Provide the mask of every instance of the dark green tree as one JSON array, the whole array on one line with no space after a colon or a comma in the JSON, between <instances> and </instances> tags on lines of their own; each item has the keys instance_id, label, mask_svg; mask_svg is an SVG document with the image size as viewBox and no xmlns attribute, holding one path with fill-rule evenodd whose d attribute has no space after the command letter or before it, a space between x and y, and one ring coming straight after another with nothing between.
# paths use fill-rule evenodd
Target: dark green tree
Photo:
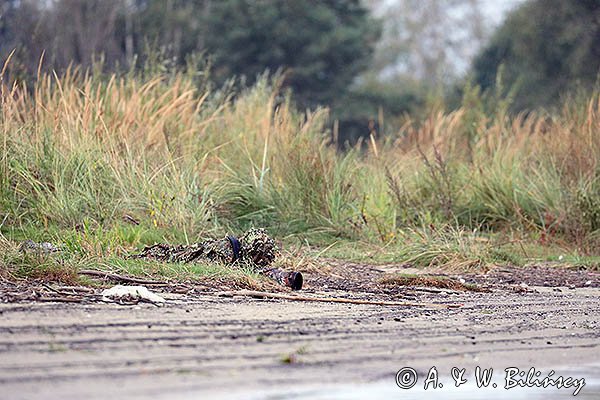
<instances>
[{"instance_id":1,"label":"dark green tree","mask_svg":"<svg viewBox=\"0 0 600 400\"><path fill-rule=\"evenodd\" d=\"M175 57L179 63L183 63L188 55L201 52L205 49L206 23L211 0L138 0L130 5L130 14L126 16L131 19L130 28L133 46L137 53L142 53L148 45L154 50L158 47L169 55Z\"/></svg>"},{"instance_id":2,"label":"dark green tree","mask_svg":"<svg viewBox=\"0 0 600 400\"><path fill-rule=\"evenodd\" d=\"M207 22L207 34L206 43L210 53L214 55L215 72L221 76L243 75L251 80L266 69L273 72L279 69L286 70L286 82L294 91L296 100L303 106L313 106L317 104L329 104L344 93L356 76L368 66L379 32L379 26L358 0L222 0L212 2Z\"/></svg>"},{"instance_id":3,"label":"dark green tree","mask_svg":"<svg viewBox=\"0 0 600 400\"><path fill-rule=\"evenodd\" d=\"M475 59L473 66L475 80L482 88L487 89L494 86L500 66L504 65L502 76L505 88L517 85L514 106L516 110L556 104L564 94L577 87L591 88L597 80L600 66L600 0L530 0L509 15L505 22L494 35L490 43Z\"/></svg>"},{"instance_id":4,"label":"dark green tree","mask_svg":"<svg viewBox=\"0 0 600 400\"><path fill-rule=\"evenodd\" d=\"M64 70L70 63L87 67L102 54L107 71L143 65L148 48L153 54L157 50L171 63L182 65L190 54L203 52L212 56L214 63L214 77L222 81L235 76L245 76L249 84L266 70L285 72L285 85L293 89L296 99L301 106L314 106L318 104L331 104L342 97L358 74L368 67L380 31L379 26L359 0L85 0L56 0L52 2L0 0L0 62L4 61L13 48L18 50L11 63L31 77L35 75L42 52L45 53L43 69Z\"/></svg>"}]
</instances>

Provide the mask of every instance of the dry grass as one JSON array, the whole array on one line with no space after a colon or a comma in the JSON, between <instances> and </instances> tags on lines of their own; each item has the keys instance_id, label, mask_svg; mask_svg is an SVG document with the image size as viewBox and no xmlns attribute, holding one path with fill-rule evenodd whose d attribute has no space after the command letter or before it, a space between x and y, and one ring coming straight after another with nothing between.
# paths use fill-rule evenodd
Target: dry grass
<instances>
[{"instance_id":1,"label":"dry grass","mask_svg":"<svg viewBox=\"0 0 600 400\"><path fill-rule=\"evenodd\" d=\"M456 280L445 276L431 275L397 274L394 275L386 276L380 279L379 283L390 286L414 286L429 287L441 289L447 289L461 291L472 291L481 292L486 290L476 285L462 283Z\"/></svg>"},{"instance_id":2,"label":"dry grass","mask_svg":"<svg viewBox=\"0 0 600 400\"><path fill-rule=\"evenodd\" d=\"M484 267L490 263L507 261L495 257L498 241L528 240L542 245L559 243L574 255L596 255L600 239L600 98L597 92L584 101L573 101L554 114L543 112L509 116L502 107L489 111L477 106L477 94L466 95L465 105L452 113L434 109L424 120L407 119L395 135L370 139L365 150L336 151L327 128L327 109L300 114L279 91L279 78L262 77L255 86L238 93L210 89L210 85L198 83L189 72L102 76L70 69L64 76L40 75L33 86L0 82L0 226L6 237L68 241L71 251L83 256L110 257L152 241L192 242L211 235L242 230L252 225L267 227L274 236L327 247L338 240L359 241L384 248L393 261L409 261L421 265ZM125 214L141 223L133 228L122 221Z\"/></svg>"}]
</instances>

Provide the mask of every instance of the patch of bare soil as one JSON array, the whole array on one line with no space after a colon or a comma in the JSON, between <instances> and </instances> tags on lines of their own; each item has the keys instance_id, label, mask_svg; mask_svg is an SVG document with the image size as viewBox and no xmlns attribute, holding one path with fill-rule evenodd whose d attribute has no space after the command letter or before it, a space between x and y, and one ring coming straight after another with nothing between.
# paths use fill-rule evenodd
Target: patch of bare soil
<instances>
[{"instance_id":1,"label":"patch of bare soil","mask_svg":"<svg viewBox=\"0 0 600 400\"><path fill-rule=\"evenodd\" d=\"M0 354L0 385L3 397L14 399L147 398L159 399L192 398L269 398L264 389L279 390L278 398L295 398L287 392L303 387L378 381L395 390L394 373L408 365L422 374L433 366L448 376L451 367L472 368L479 366L501 370L510 366L545 368L583 366L598 362L600 351L600 291L597 273L541 267L525 271L519 268L499 268L486 275L477 274L446 276L447 280L477 285L487 292L434 287L429 283L442 279L425 278L406 287L396 283L381 284L382 278L420 273L404 265L371 266L357 263L329 262L322 267L304 271L306 290L281 294L330 297L461 306L457 308L399 305L354 304L216 296L221 287L149 285L150 289L160 293L168 302L162 307L145 303L122 305L99 302L99 289L46 285L31 286L3 281L0 292ZM78 302L37 301L13 296L33 290L46 297L77 297ZM408 393L398 389L398 399Z\"/></svg>"},{"instance_id":2,"label":"patch of bare soil","mask_svg":"<svg viewBox=\"0 0 600 400\"><path fill-rule=\"evenodd\" d=\"M505 266L498 266L484 273L447 274L442 271L415 268L407 264L394 264L372 265L334 260L326 260L325 273L318 273L319 269L312 268L313 275L309 287L341 290L351 292L366 292L380 294L396 294L407 288L424 287L454 290L485 291L490 289L505 290L512 290L517 287L522 288L533 287L600 288L600 272L590 271L583 269L570 269L547 265L535 265L523 267Z\"/></svg>"},{"instance_id":3,"label":"patch of bare soil","mask_svg":"<svg viewBox=\"0 0 600 400\"><path fill-rule=\"evenodd\" d=\"M596 288L600 287L600 273L583 269L570 269L547 265L533 265L524 267L498 267L485 274L473 274L466 276L476 282L486 285L502 286L505 285L525 284L530 286L580 288L591 287Z\"/></svg>"}]
</instances>

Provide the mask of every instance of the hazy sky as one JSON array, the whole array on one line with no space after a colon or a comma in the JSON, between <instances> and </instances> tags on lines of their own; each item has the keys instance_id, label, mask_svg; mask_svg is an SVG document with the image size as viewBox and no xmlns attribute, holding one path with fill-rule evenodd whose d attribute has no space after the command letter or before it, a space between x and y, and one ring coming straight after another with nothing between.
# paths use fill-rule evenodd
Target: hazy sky
<instances>
[{"instance_id":1,"label":"hazy sky","mask_svg":"<svg viewBox=\"0 0 600 400\"><path fill-rule=\"evenodd\" d=\"M524 0L479 0L479 2L482 7L483 12L486 14L486 17L492 24L497 25L502 21L508 11L509 11L520 4L524 2Z\"/></svg>"},{"instance_id":2,"label":"hazy sky","mask_svg":"<svg viewBox=\"0 0 600 400\"><path fill-rule=\"evenodd\" d=\"M453 79L466 73L469 69L473 58L485 44L487 39L502 22L510 11L522 4L526 0L474 0L466 1L444 0L429 0L426 4L438 4L447 15L432 14L431 18L441 18L439 24L428 18L423 25L417 25L417 31L396 30L395 23L399 27L406 23L405 17L413 23L423 16L422 11L416 11L416 15L410 13L412 0L372 0L370 3L376 16L384 19L386 26L378 51L379 59L385 64L379 76L389 78L399 75L410 75L418 79L426 79L431 76L431 60L440 60L432 62L439 71L435 76L445 76L441 79ZM481 14L479 36L474 36L474 29L479 29L470 21L472 10L470 1L476 1ZM399 49L397 62L393 61L396 49ZM447 43L445 50L440 50L440 43ZM403 12L403 7L407 7L407 13ZM407 47L409 52L402 53ZM445 54L440 57L440 51ZM410 31L415 36L411 37ZM424 67L428 62L429 67Z\"/></svg>"},{"instance_id":3,"label":"hazy sky","mask_svg":"<svg viewBox=\"0 0 600 400\"><path fill-rule=\"evenodd\" d=\"M526 0L477 0L481 7L481 10L487 23L489 28L495 28L499 26L510 11L522 4ZM471 60L464 60L457 59L455 61L457 69L460 73L464 73L469 67ZM471 54L475 54L478 49L475 49ZM441 2L445 0L437 0Z\"/></svg>"}]
</instances>

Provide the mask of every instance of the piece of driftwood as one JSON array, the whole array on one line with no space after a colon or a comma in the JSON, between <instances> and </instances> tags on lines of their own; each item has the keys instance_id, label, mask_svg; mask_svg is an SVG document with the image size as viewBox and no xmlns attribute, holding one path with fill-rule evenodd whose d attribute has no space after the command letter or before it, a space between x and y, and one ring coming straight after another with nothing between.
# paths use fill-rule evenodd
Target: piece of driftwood
<instances>
[{"instance_id":1,"label":"piece of driftwood","mask_svg":"<svg viewBox=\"0 0 600 400\"><path fill-rule=\"evenodd\" d=\"M80 296L82 292L88 294L93 293L93 289L73 286L69 286L53 287L46 283L42 283L42 286L51 291L60 295L65 296Z\"/></svg>"},{"instance_id":2,"label":"piece of driftwood","mask_svg":"<svg viewBox=\"0 0 600 400\"><path fill-rule=\"evenodd\" d=\"M461 294L465 292L463 292L456 290L443 288L427 287L411 287L412 290L437 294L441 293L456 294Z\"/></svg>"},{"instance_id":3,"label":"piece of driftwood","mask_svg":"<svg viewBox=\"0 0 600 400\"><path fill-rule=\"evenodd\" d=\"M95 270L79 270L78 274L90 276L94 276L111 280L120 282L129 283L133 283L149 285L168 285L168 283L163 281L150 280L130 277L120 275L113 273Z\"/></svg>"},{"instance_id":4,"label":"piece of driftwood","mask_svg":"<svg viewBox=\"0 0 600 400\"><path fill-rule=\"evenodd\" d=\"M86 299L82 297L61 297L57 296L51 297L43 296L35 299L35 301L44 302L55 302L76 303L80 303Z\"/></svg>"},{"instance_id":5,"label":"piece of driftwood","mask_svg":"<svg viewBox=\"0 0 600 400\"><path fill-rule=\"evenodd\" d=\"M259 298L269 298L296 301L316 302L339 303L371 305L390 306L415 307L434 308L441 308L445 309L450 308L457 308L462 306L462 304L447 304L429 303L407 302L383 301L374 301L355 299L328 297L316 297L292 295L278 293L254 291L248 290L238 290L236 291L230 291L218 292L216 296L226 297L243 296Z\"/></svg>"}]
</instances>

